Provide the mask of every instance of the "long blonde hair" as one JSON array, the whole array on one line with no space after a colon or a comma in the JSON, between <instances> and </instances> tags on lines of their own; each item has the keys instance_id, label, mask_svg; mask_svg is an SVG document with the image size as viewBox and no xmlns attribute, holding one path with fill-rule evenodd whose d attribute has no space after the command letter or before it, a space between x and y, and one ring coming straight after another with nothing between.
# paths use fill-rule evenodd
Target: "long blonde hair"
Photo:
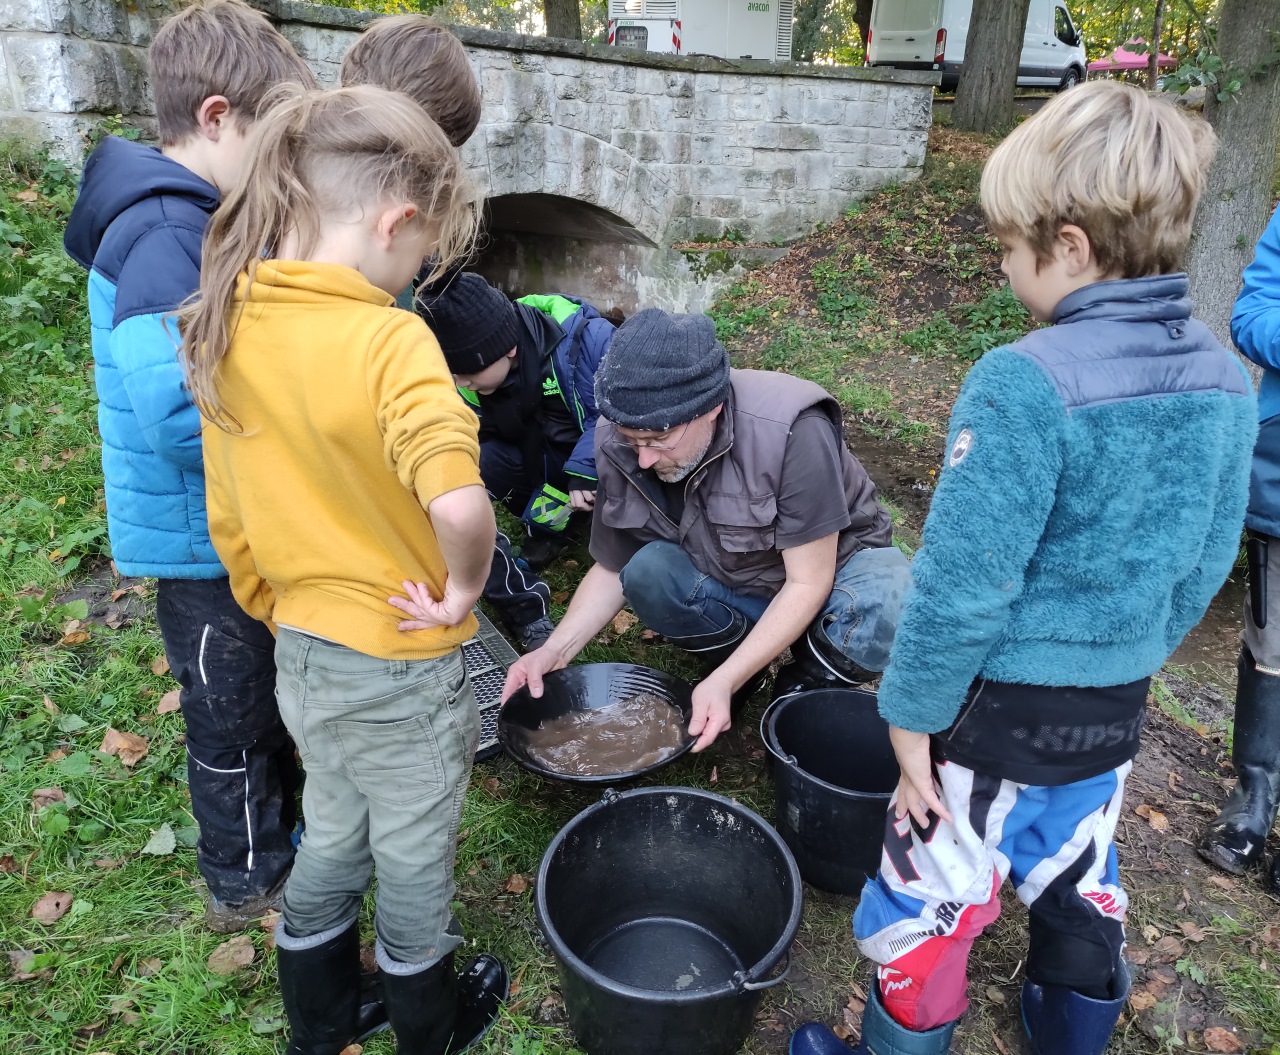
<instances>
[{"instance_id":1,"label":"long blonde hair","mask_svg":"<svg viewBox=\"0 0 1280 1055\"><path fill-rule=\"evenodd\" d=\"M183 342L181 355L193 399L204 415L224 429L236 424L219 402L215 375L229 348L244 303L236 304L237 283L243 274L252 283L260 260L271 256L287 234L294 240L303 259L316 247L325 218L384 201L411 202L418 207L418 222L430 223L438 233L430 281L470 252L477 234L477 194L456 152L438 126L407 96L368 85L325 91L305 91L293 85L281 85L252 131L245 166L246 176L215 213L204 233L200 289L177 313Z\"/></svg>"}]
</instances>

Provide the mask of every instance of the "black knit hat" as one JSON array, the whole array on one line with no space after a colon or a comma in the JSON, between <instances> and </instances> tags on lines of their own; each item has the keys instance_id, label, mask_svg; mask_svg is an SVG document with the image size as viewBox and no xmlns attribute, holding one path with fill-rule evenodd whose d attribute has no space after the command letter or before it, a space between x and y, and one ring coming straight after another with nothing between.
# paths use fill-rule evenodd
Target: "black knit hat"
<instances>
[{"instance_id":1,"label":"black knit hat","mask_svg":"<svg viewBox=\"0 0 1280 1055\"><path fill-rule=\"evenodd\" d=\"M428 325L440 344L451 374L466 376L478 373L510 352L517 344L519 329L517 312L507 297L477 274L461 272L449 272L432 285L419 287L415 300L416 311Z\"/></svg>"},{"instance_id":2,"label":"black knit hat","mask_svg":"<svg viewBox=\"0 0 1280 1055\"><path fill-rule=\"evenodd\" d=\"M688 422L714 409L726 399L730 384L729 361L725 348L716 338L713 320L704 315L678 315L650 307L631 316L616 332L608 352L596 376L596 399L601 415L618 426L645 431L663 431Z\"/></svg>"}]
</instances>

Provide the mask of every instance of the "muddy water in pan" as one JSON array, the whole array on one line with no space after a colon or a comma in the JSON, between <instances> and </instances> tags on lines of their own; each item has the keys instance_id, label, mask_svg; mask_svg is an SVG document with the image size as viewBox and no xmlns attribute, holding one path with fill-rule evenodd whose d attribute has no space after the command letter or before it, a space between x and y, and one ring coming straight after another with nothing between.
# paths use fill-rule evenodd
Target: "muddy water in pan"
<instances>
[{"instance_id":1,"label":"muddy water in pan","mask_svg":"<svg viewBox=\"0 0 1280 1055\"><path fill-rule=\"evenodd\" d=\"M572 776L598 776L639 770L663 760L682 746L686 737L682 714L658 695L641 693L606 708L571 712L524 733L529 756L549 769Z\"/></svg>"}]
</instances>

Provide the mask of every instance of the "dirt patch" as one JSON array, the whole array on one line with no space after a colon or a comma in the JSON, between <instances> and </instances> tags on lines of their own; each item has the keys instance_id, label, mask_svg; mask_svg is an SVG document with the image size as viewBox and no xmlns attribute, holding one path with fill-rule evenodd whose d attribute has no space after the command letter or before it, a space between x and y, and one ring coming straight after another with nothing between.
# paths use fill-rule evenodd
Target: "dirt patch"
<instances>
[{"instance_id":1,"label":"dirt patch","mask_svg":"<svg viewBox=\"0 0 1280 1055\"><path fill-rule=\"evenodd\" d=\"M88 617L81 622L103 625L114 629L129 625L143 618L148 604L149 591L144 579L119 576L112 561L103 561L92 569L87 578L56 598L58 605L83 600L88 606Z\"/></svg>"},{"instance_id":2,"label":"dirt patch","mask_svg":"<svg viewBox=\"0 0 1280 1055\"><path fill-rule=\"evenodd\" d=\"M901 442L869 434L854 423L847 422L845 433L848 445L875 483L880 497L898 509L904 515L898 529L905 527L917 537L923 526L933 492L938 467L941 463L941 446L920 450L908 447Z\"/></svg>"},{"instance_id":3,"label":"dirt patch","mask_svg":"<svg viewBox=\"0 0 1280 1055\"><path fill-rule=\"evenodd\" d=\"M966 133L956 131L949 127L934 123L929 134L929 150L945 155L956 161L983 163L999 141L993 137L981 137Z\"/></svg>"}]
</instances>

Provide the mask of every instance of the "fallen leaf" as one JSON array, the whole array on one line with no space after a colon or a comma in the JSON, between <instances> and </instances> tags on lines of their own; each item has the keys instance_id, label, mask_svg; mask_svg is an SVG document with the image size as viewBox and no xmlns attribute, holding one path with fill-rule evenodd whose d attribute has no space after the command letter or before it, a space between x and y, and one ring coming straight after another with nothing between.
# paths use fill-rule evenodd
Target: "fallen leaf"
<instances>
[{"instance_id":1,"label":"fallen leaf","mask_svg":"<svg viewBox=\"0 0 1280 1055\"><path fill-rule=\"evenodd\" d=\"M64 634L59 640L58 644L69 646L82 644L88 642L91 636L88 631L80 630L76 630Z\"/></svg>"},{"instance_id":2,"label":"fallen leaf","mask_svg":"<svg viewBox=\"0 0 1280 1055\"><path fill-rule=\"evenodd\" d=\"M1235 881L1228 876L1211 875L1207 877L1210 883L1224 890L1235 890L1237 885Z\"/></svg>"},{"instance_id":3,"label":"fallen leaf","mask_svg":"<svg viewBox=\"0 0 1280 1055\"><path fill-rule=\"evenodd\" d=\"M94 866L100 869L108 871L117 869L122 866L123 861L116 859L102 858L97 859L93 862Z\"/></svg>"},{"instance_id":4,"label":"fallen leaf","mask_svg":"<svg viewBox=\"0 0 1280 1055\"><path fill-rule=\"evenodd\" d=\"M845 1041L856 1035L854 1031L850 1029L843 1023L839 1023L832 1027L834 1032L841 1041Z\"/></svg>"},{"instance_id":5,"label":"fallen leaf","mask_svg":"<svg viewBox=\"0 0 1280 1055\"><path fill-rule=\"evenodd\" d=\"M1178 924L1179 928L1188 940L1197 943L1205 940L1207 933L1203 928L1191 921L1183 921Z\"/></svg>"},{"instance_id":6,"label":"fallen leaf","mask_svg":"<svg viewBox=\"0 0 1280 1055\"><path fill-rule=\"evenodd\" d=\"M552 596L553 602L557 604L563 604L569 600L569 591L561 591L556 591Z\"/></svg>"},{"instance_id":7,"label":"fallen leaf","mask_svg":"<svg viewBox=\"0 0 1280 1055\"><path fill-rule=\"evenodd\" d=\"M641 640L646 643L651 643L659 639L659 633L651 629L645 629L641 634Z\"/></svg>"},{"instance_id":8,"label":"fallen leaf","mask_svg":"<svg viewBox=\"0 0 1280 1055\"><path fill-rule=\"evenodd\" d=\"M148 977L159 973L163 966L163 961L157 957L151 957L139 961L136 967L136 974L140 977Z\"/></svg>"},{"instance_id":9,"label":"fallen leaf","mask_svg":"<svg viewBox=\"0 0 1280 1055\"><path fill-rule=\"evenodd\" d=\"M42 702L45 709L48 713L55 716L60 714L60 708L58 708L48 696L44 696Z\"/></svg>"},{"instance_id":10,"label":"fallen leaf","mask_svg":"<svg viewBox=\"0 0 1280 1055\"><path fill-rule=\"evenodd\" d=\"M1125 947L1124 956L1127 962L1136 966L1142 966L1147 963L1150 955L1147 950L1138 949L1130 945Z\"/></svg>"},{"instance_id":11,"label":"fallen leaf","mask_svg":"<svg viewBox=\"0 0 1280 1055\"><path fill-rule=\"evenodd\" d=\"M709 777L709 783L713 785L717 784L719 780L718 771L718 767L714 766Z\"/></svg>"},{"instance_id":12,"label":"fallen leaf","mask_svg":"<svg viewBox=\"0 0 1280 1055\"><path fill-rule=\"evenodd\" d=\"M274 931L281 918L281 913L276 910L270 910L259 919L259 928L269 933Z\"/></svg>"},{"instance_id":13,"label":"fallen leaf","mask_svg":"<svg viewBox=\"0 0 1280 1055\"><path fill-rule=\"evenodd\" d=\"M1136 989L1131 991L1128 1001L1131 1008L1136 1012L1147 1010L1155 1006L1158 1002L1156 996L1145 990L1138 990Z\"/></svg>"},{"instance_id":14,"label":"fallen leaf","mask_svg":"<svg viewBox=\"0 0 1280 1055\"><path fill-rule=\"evenodd\" d=\"M503 889L505 892L518 895L526 892L528 888L528 880L522 875L517 873L510 876L504 884Z\"/></svg>"},{"instance_id":15,"label":"fallen leaf","mask_svg":"<svg viewBox=\"0 0 1280 1055\"><path fill-rule=\"evenodd\" d=\"M249 934L239 934L220 945L211 953L207 961L207 967L210 972L217 975L232 975L254 961L256 952Z\"/></svg>"},{"instance_id":16,"label":"fallen leaf","mask_svg":"<svg viewBox=\"0 0 1280 1055\"><path fill-rule=\"evenodd\" d=\"M30 914L37 922L47 925L54 923L63 917L70 909L73 901L73 895L65 892L49 892L40 897L33 906Z\"/></svg>"},{"instance_id":17,"label":"fallen leaf","mask_svg":"<svg viewBox=\"0 0 1280 1055\"><path fill-rule=\"evenodd\" d=\"M65 759L67 755L66 751L60 748L54 748L46 757L48 761L56 762Z\"/></svg>"},{"instance_id":18,"label":"fallen leaf","mask_svg":"<svg viewBox=\"0 0 1280 1055\"><path fill-rule=\"evenodd\" d=\"M98 751L105 754L117 755L124 766L131 768L147 755L149 748L148 738L125 732L121 732L113 728L109 728Z\"/></svg>"},{"instance_id":19,"label":"fallen leaf","mask_svg":"<svg viewBox=\"0 0 1280 1055\"><path fill-rule=\"evenodd\" d=\"M1203 1042L1209 1051L1219 1053L1239 1053L1245 1050L1244 1046L1236 1034L1222 1027L1208 1027L1203 1034Z\"/></svg>"},{"instance_id":20,"label":"fallen leaf","mask_svg":"<svg viewBox=\"0 0 1280 1055\"><path fill-rule=\"evenodd\" d=\"M76 1036L82 1040L89 1041L100 1039L106 1032L106 1020L104 1019L77 1028L75 1031Z\"/></svg>"},{"instance_id":21,"label":"fallen leaf","mask_svg":"<svg viewBox=\"0 0 1280 1055\"><path fill-rule=\"evenodd\" d=\"M1152 949L1152 953L1159 957L1164 957L1170 960L1180 958L1185 952L1185 948L1179 940L1171 935L1158 939Z\"/></svg>"},{"instance_id":22,"label":"fallen leaf","mask_svg":"<svg viewBox=\"0 0 1280 1055\"><path fill-rule=\"evenodd\" d=\"M1161 934L1160 930L1151 924L1147 924L1142 926L1142 933L1148 944L1153 944L1160 938Z\"/></svg>"},{"instance_id":23,"label":"fallen leaf","mask_svg":"<svg viewBox=\"0 0 1280 1055\"><path fill-rule=\"evenodd\" d=\"M154 659L150 665L150 669L153 674L157 676L162 676L170 672L170 666L166 656L162 654ZM117 591L121 595L129 591L125 590ZM119 599L113 594L112 600Z\"/></svg>"},{"instance_id":24,"label":"fallen leaf","mask_svg":"<svg viewBox=\"0 0 1280 1055\"><path fill-rule=\"evenodd\" d=\"M1167 817L1144 802L1135 808L1135 814L1147 820L1151 828L1160 832L1166 831L1169 826Z\"/></svg>"},{"instance_id":25,"label":"fallen leaf","mask_svg":"<svg viewBox=\"0 0 1280 1055\"><path fill-rule=\"evenodd\" d=\"M992 1039L995 1046L1000 1053L1000 1055L1008 1055L1008 1051L1006 1047L999 1037L992 1036Z\"/></svg>"},{"instance_id":26,"label":"fallen leaf","mask_svg":"<svg viewBox=\"0 0 1280 1055\"><path fill-rule=\"evenodd\" d=\"M124 963L126 957L124 953L116 955L108 972L109 977L117 975Z\"/></svg>"},{"instance_id":27,"label":"fallen leaf","mask_svg":"<svg viewBox=\"0 0 1280 1055\"><path fill-rule=\"evenodd\" d=\"M486 791L492 796L496 798L502 798L500 780L496 777L487 777L483 779L482 784Z\"/></svg>"},{"instance_id":28,"label":"fallen leaf","mask_svg":"<svg viewBox=\"0 0 1280 1055\"><path fill-rule=\"evenodd\" d=\"M1182 779L1179 774L1174 771L1168 771L1168 776L1167 781L1169 790L1176 793L1178 790L1177 785Z\"/></svg>"},{"instance_id":29,"label":"fallen leaf","mask_svg":"<svg viewBox=\"0 0 1280 1055\"><path fill-rule=\"evenodd\" d=\"M26 203L33 203L39 200L39 195L36 190L29 188L12 195L17 200Z\"/></svg>"},{"instance_id":30,"label":"fallen leaf","mask_svg":"<svg viewBox=\"0 0 1280 1055\"><path fill-rule=\"evenodd\" d=\"M986 990L986 996L992 1003L999 1004L1004 1004L1006 1000L1005 994L998 988L994 986L989 986Z\"/></svg>"},{"instance_id":31,"label":"fallen leaf","mask_svg":"<svg viewBox=\"0 0 1280 1055\"><path fill-rule=\"evenodd\" d=\"M362 1055L364 1049L362 1045L357 1043L352 1043L344 1048L338 1055Z\"/></svg>"},{"instance_id":32,"label":"fallen leaf","mask_svg":"<svg viewBox=\"0 0 1280 1055\"><path fill-rule=\"evenodd\" d=\"M59 787L36 789L32 794L33 807L37 813L46 807L55 803L66 802L65 792Z\"/></svg>"},{"instance_id":33,"label":"fallen leaf","mask_svg":"<svg viewBox=\"0 0 1280 1055\"><path fill-rule=\"evenodd\" d=\"M181 689L175 689L163 695L157 707L156 712L157 715L180 711L180 701Z\"/></svg>"},{"instance_id":34,"label":"fallen leaf","mask_svg":"<svg viewBox=\"0 0 1280 1055\"><path fill-rule=\"evenodd\" d=\"M170 824L165 822L154 833L140 852L144 854L158 856L165 856L173 853L176 846L176 836Z\"/></svg>"},{"instance_id":35,"label":"fallen leaf","mask_svg":"<svg viewBox=\"0 0 1280 1055\"><path fill-rule=\"evenodd\" d=\"M638 618L630 612L623 610L614 617L610 624L614 632L619 635L623 635L638 623Z\"/></svg>"},{"instance_id":36,"label":"fallen leaf","mask_svg":"<svg viewBox=\"0 0 1280 1055\"><path fill-rule=\"evenodd\" d=\"M0 856L0 874L10 874L15 873L20 869L14 856L10 854Z\"/></svg>"}]
</instances>

